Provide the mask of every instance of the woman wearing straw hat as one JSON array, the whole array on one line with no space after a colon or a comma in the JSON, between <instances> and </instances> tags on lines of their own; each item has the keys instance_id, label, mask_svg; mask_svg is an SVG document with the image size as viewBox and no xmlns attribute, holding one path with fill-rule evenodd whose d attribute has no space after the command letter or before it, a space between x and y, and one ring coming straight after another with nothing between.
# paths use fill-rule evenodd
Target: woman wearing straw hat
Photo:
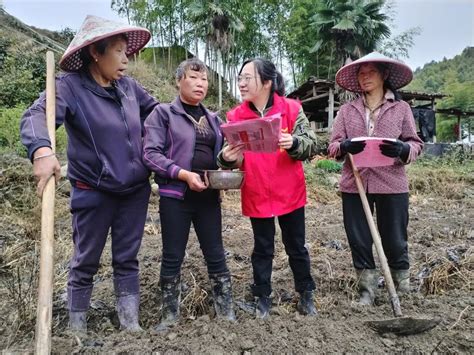
<instances>
[{"instance_id":1,"label":"woman wearing straw hat","mask_svg":"<svg viewBox=\"0 0 474 355\"><path fill-rule=\"evenodd\" d=\"M158 103L134 80L125 75L129 56L139 51L149 41L150 33L145 29L121 24L88 15L60 61L60 68L67 72L56 78L56 126L64 124L68 135L68 178L72 184L71 205L74 249L69 269L68 288L69 327L74 330L83 331L87 330L86 315L90 302L94 276L98 270L100 258L110 229L112 240L112 259L115 293L117 297L117 310L122 330L141 331L138 321L139 295L139 269L137 255L142 239L150 192L149 172L142 162L142 135L143 121ZM38 193L41 195L46 182L51 175L60 176L59 162L50 147L45 118L45 93L25 112L21 122L21 137L33 165L34 174L38 182Z\"/></svg>"},{"instance_id":2,"label":"woman wearing straw hat","mask_svg":"<svg viewBox=\"0 0 474 355\"><path fill-rule=\"evenodd\" d=\"M408 214L408 183L405 169L405 165L415 160L422 150L423 144L416 131L414 119L409 105L399 99L399 95L395 90L407 85L412 80L412 70L401 62L373 52L341 68L336 75L336 80L339 85L349 91L361 93L360 97L342 106L335 121L328 150L330 156L341 159L348 153L357 154L364 150L366 143L362 141L351 141L352 138L367 136L389 138L380 145L381 154L395 159L393 165L380 167L359 169L371 209L377 211L377 224L394 281L399 292L407 292L409 288L409 262L407 238ZM377 286L377 276L372 250L372 238L364 213L349 160L345 160L340 185L342 196L344 225L352 253L353 263L357 273L360 298L359 303L365 305L373 304L375 290Z\"/></svg>"}]
</instances>

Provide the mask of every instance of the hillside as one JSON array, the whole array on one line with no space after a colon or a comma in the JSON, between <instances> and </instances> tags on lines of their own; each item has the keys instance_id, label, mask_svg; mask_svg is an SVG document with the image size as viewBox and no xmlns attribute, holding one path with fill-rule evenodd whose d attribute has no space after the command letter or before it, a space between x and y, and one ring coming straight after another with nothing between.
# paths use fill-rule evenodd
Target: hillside
<instances>
[{"instance_id":1,"label":"hillside","mask_svg":"<svg viewBox=\"0 0 474 355\"><path fill-rule=\"evenodd\" d=\"M414 79L406 89L409 90L420 91L432 93L442 93L450 95L437 103L437 108L456 108L466 111L474 112L474 47L466 47L462 53L451 59L444 59L439 62L433 61L423 66L423 68L416 70L414 74ZM457 140L457 118L453 116L449 116L437 114L437 134L438 140L448 142ZM464 136L467 136L467 127L468 123L466 119L462 123L462 131Z\"/></svg>"},{"instance_id":2,"label":"hillside","mask_svg":"<svg viewBox=\"0 0 474 355\"><path fill-rule=\"evenodd\" d=\"M51 37L60 38L49 31L39 31L27 25L10 15L0 8L0 107L13 107L20 104L27 105L31 103L45 87L45 54L47 50L53 51L57 59L64 51L67 46Z\"/></svg>"},{"instance_id":3,"label":"hillside","mask_svg":"<svg viewBox=\"0 0 474 355\"><path fill-rule=\"evenodd\" d=\"M468 47L463 50L463 52L451 59L446 59L446 58L439 62L433 61L424 65L422 68L417 69L414 73L414 79L407 88L409 90L423 91L432 93L439 92L443 92L451 84L456 83L463 84L474 83L474 47Z\"/></svg>"},{"instance_id":4,"label":"hillside","mask_svg":"<svg viewBox=\"0 0 474 355\"><path fill-rule=\"evenodd\" d=\"M24 148L19 141L19 120L23 111L34 101L45 88L45 79L46 73L45 54L47 50L53 50L57 64L68 44L72 31L68 29L58 32L35 28L27 25L10 15L0 8L0 152L7 151L13 151L22 156L26 154ZM177 95L174 77L174 71L179 62L186 58L186 54L182 51L173 51L171 65L168 66L167 53L163 54L162 50L157 51L157 65L154 64L152 52L146 49L136 61L129 63L128 74L136 79L154 96L161 102L171 102ZM213 111L218 111L218 93L216 85L211 82L204 104ZM57 130L58 151L64 151L67 142L64 127ZM224 92L222 114L237 104L236 100Z\"/></svg>"},{"instance_id":5,"label":"hillside","mask_svg":"<svg viewBox=\"0 0 474 355\"><path fill-rule=\"evenodd\" d=\"M66 48L72 33L70 29L59 32L36 28L23 23L0 8L0 108L10 108L18 106L24 109L34 101L40 92L44 90L46 69L45 64L45 54L47 50L53 50L57 63ZM145 50L137 61L130 64L128 74L138 80L148 91L162 102L170 102L177 94L174 81L174 71L179 62L186 59L186 53L174 51L172 64L167 66L167 54L162 54L161 50L157 51L159 61L157 67L153 63L152 51ZM212 110L217 111L218 107L217 81L213 86L212 81L204 104ZM223 113L234 106L237 102L228 94L224 92L223 105Z\"/></svg>"},{"instance_id":6,"label":"hillside","mask_svg":"<svg viewBox=\"0 0 474 355\"><path fill-rule=\"evenodd\" d=\"M2 41L8 40L12 41L16 41L26 48L28 46L34 46L41 50L51 50L60 55L66 49L67 44L58 32L40 29L30 26L17 19L17 18L7 13L4 9L0 8L0 32Z\"/></svg>"}]
</instances>

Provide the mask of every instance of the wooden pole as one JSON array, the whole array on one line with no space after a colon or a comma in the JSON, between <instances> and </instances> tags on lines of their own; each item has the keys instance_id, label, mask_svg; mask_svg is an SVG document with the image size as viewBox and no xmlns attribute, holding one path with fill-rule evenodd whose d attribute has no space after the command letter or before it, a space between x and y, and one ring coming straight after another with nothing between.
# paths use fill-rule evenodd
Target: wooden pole
<instances>
[{"instance_id":1,"label":"wooden pole","mask_svg":"<svg viewBox=\"0 0 474 355\"><path fill-rule=\"evenodd\" d=\"M222 110L222 76L224 75L223 70L223 63L222 53L220 49L218 49L217 52L217 61L218 61L217 65L218 71L217 69L218 81L218 96L219 94L218 101L218 106L219 110Z\"/></svg>"},{"instance_id":2,"label":"wooden pole","mask_svg":"<svg viewBox=\"0 0 474 355\"><path fill-rule=\"evenodd\" d=\"M48 181L43 191L42 200L41 233L40 268L37 310L36 333L36 354L51 354L52 302L54 262L54 214L55 192L55 179L53 175ZM55 69L54 56L53 52L48 51L46 55L47 70L46 87L46 118L49 136L51 141L51 149L55 152Z\"/></svg>"},{"instance_id":3,"label":"wooden pole","mask_svg":"<svg viewBox=\"0 0 474 355\"><path fill-rule=\"evenodd\" d=\"M431 103L431 110L435 111L435 100L436 99L432 98ZM433 135L433 143L436 143L436 135ZM435 116L435 132L436 130L436 114Z\"/></svg>"},{"instance_id":4,"label":"wooden pole","mask_svg":"<svg viewBox=\"0 0 474 355\"><path fill-rule=\"evenodd\" d=\"M458 141L461 141L462 143L462 126L461 117L460 113L457 117L458 121L457 120L458 124Z\"/></svg>"},{"instance_id":5,"label":"wooden pole","mask_svg":"<svg viewBox=\"0 0 474 355\"><path fill-rule=\"evenodd\" d=\"M334 92L332 88L330 86L329 91L329 97L328 116L328 132L331 132L334 118Z\"/></svg>"},{"instance_id":6,"label":"wooden pole","mask_svg":"<svg viewBox=\"0 0 474 355\"><path fill-rule=\"evenodd\" d=\"M468 143L472 143L471 136L471 121L469 117L468 122Z\"/></svg>"}]
</instances>

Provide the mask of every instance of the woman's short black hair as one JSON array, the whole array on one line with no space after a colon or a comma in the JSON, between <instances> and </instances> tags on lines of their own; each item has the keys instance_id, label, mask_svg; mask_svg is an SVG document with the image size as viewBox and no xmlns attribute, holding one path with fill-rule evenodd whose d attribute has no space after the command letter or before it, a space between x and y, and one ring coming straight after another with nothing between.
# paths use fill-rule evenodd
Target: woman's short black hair
<instances>
[{"instance_id":1,"label":"woman's short black hair","mask_svg":"<svg viewBox=\"0 0 474 355\"><path fill-rule=\"evenodd\" d=\"M260 77L262 85L268 80L272 81L271 93L276 92L278 95L283 96L285 95L285 86L283 78L281 73L277 71L276 66L270 61L266 59L262 58L253 58L245 61L242 65L239 71L239 76L242 71L244 66L249 63L253 63L255 67L256 72Z\"/></svg>"},{"instance_id":2,"label":"woman's short black hair","mask_svg":"<svg viewBox=\"0 0 474 355\"><path fill-rule=\"evenodd\" d=\"M90 63L94 60L92 56L89 51L89 46L94 46L98 53L102 55L104 54L108 46L112 43L119 39L126 40L124 41L128 42L128 38L126 34L122 33L117 35L105 38L89 45L81 49L80 56L83 63L82 69L87 70Z\"/></svg>"},{"instance_id":3,"label":"woman's short black hair","mask_svg":"<svg viewBox=\"0 0 474 355\"><path fill-rule=\"evenodd\" d=\"M208 73L207 67L204 62L195 57L193 57L185 60L179 64L178 68L176 70L175 76L177 81L180 81L184 76L185 78L186 71L190 70L204 73Z\"/></svg>"}]
</instances>

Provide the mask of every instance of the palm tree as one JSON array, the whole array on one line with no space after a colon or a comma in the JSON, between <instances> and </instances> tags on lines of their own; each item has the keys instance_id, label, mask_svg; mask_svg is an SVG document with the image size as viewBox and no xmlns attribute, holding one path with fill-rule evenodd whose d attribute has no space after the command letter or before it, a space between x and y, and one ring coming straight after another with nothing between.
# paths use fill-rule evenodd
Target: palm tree
<instances>
[{"instance_id":1,"label":"palm tree","mask_svg":"<svg viewBox=\"0 0 474 355\"><path fill-rule=\"evenodd\" d=\"M384 5L385 0L327 0L317 8L316 13L312 18L311 26L315 29L318 35L318 39L312 49L312 52L324 51L329 52L330 62L328 72L328 79L332 73L331 69L333 58L336 63L336 67L342 66L347 59L353 57L358 58L374 50L381 40L390 36L390 30L387 24L388 16L381 12Z\"/></svg>"},{"instance_id":2,"label":"palm tree","mask_svg":"<svg viewBox=\"0 0 474 355\"><path fill-rule=\"evenodd\" d=\"M244 27L243 23L235 14L234 7L238 6L237 1L201 0L192 3L189 8L190 19L193 24L196 38L201 38L205 43L205 51L204 60L206 60L210 49L214 51L214 58L217 58L215 66L210 66L218 73L219 87L219 108L222 108L222 77L226 71L224 64L229 61L222 58L228 54L233 43L233 35L237 32L243 31ZM198 45L196 39L195 46L197 52ZM211 60L208 61L212 64Z\"/></svg>"}]
</instances>

